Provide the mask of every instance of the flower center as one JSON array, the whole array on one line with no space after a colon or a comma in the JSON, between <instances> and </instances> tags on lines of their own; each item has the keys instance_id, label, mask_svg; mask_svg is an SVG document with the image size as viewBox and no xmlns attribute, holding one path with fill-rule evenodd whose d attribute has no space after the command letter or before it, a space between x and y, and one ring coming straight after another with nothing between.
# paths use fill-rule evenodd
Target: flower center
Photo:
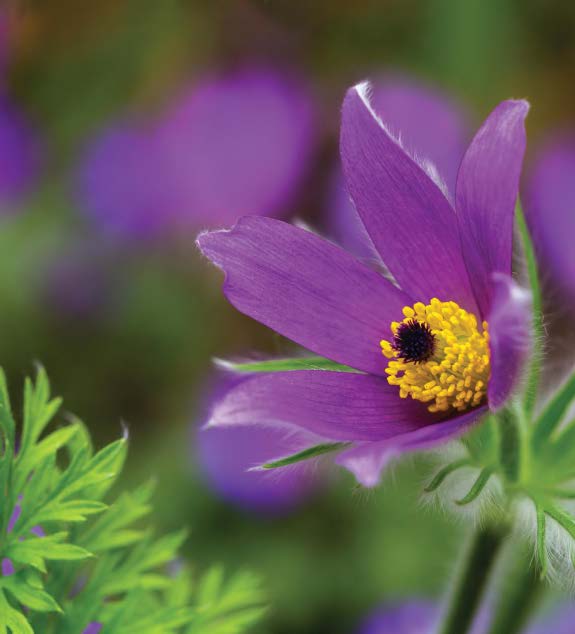
<instances>
[{"instance_id":1,"label":"flower center","mask_svg":"<svg viewBox=\"0 0 575 634\"><path fill-rule=\"evenodd\" d=\"M403 308L404 319L400 322L391 322L392 339L381 341L382 352L389 360L386 370L389 384L399 386L401 398L409 397L429 404L429 412L443 412L452 409L463 411L480 404L486 395L490 372L488 323L484 321L480 330L475 316L461 308L454 302L442 302L434 297L427 306L421 302Z\"/></svg>"}]
</instances>

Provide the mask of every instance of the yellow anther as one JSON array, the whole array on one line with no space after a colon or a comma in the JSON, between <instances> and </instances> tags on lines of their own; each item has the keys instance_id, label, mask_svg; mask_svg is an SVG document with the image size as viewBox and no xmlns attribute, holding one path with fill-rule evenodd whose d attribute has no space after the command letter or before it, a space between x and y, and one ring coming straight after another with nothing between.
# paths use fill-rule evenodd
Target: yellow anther
<instances>
[{"instance_id":1,"label":"yellow anther","mask_svg":"<svg viewBox=\"0 0 575 634\"><path fill-rule=\"evenodd\" d=\"M487 322L483 322L480 330L475 316L461 308L454 302L442 302L434 297L427 305L420 302L403 308L404 319L400 322L392 322L390 338L381 341L382 353L389 359L386 371L388 383L399 387L399 394L403 399L408 397L427 403L430 412L463 411L480 404L485 399L490 373L489 335ZM433 353L420 362L404 360L396 338L404 324L412 324L415 320L430 331L433 336Z\"/></svg>"}]
</instances>

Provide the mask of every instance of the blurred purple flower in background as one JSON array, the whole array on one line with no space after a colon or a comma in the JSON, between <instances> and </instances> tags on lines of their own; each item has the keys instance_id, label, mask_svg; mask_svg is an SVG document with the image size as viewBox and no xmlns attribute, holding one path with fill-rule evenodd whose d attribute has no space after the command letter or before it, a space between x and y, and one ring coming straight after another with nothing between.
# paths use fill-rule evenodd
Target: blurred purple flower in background
<instances>
[{"instance_id":1,"label":"blurred purple flower in background","mask_svg":"<svg viewBox=\"0 0 575 634\"><path fill-rule=\"evenodd\" d=\"M432 601L411 601L391 606L383 606L370 615L359 629L357 634L433 634L437 624L439 610Z\"/></svg>"},{"instance_id":2,"label":"blurred purple flower in background","mask_svg":"<svg viewBox=\"0 0 575 634\"><path fill-rule=\"evenodd\" d=\"M26 118L5 96L0 95L0 210L5 211L10 210L21 202L23 196L28 193L36 181L39 174L40 160L40 152L38 140L35 132Z\"/></svg>"},{"instance_id":3,"label":"blurred purple flower in background","mask_svg":"<svg viewBox=\"0 0 575 634\"><path fill-rule=\"evenodd\" d=\"M439 606L429 601L416 600L389 606L383 606L370 615L358 631L358 634L434 634L439 626L441 615ZM534 624L526 629L526 634L571 634L575 629L575 605L566 605L554 610L550 614L536 620ZM490 623L490 615L488 610L484 609L477 615L471 634L487 634Z\"/></svg>"},{"instance_id":4,"label":"blurred purple flower in background","mask_svg":"<svg viewBox=\"0 0 575 634\"><path fill-rule=\"evenodd\" d=\"M296 452L310 445L310 440L273 427L245 425L230 429L199 429L194 424L193 433L193 445L201 469L211 488L228 501L247 511L269 514L287 513L311 494L317 480L310 476L310 466L305 464L295 465L282 471L250 471L250 468L260 465L272 456L282 456L287 446ZM215 390L211 392L211 406L230 389L241 381L228 376L221 378Z\"/></svg>"},{"instance_id":5,"label":"blurred purple flower in background","mask_svg":"<svg viewBox=\"0 0 575 634\"><path fill-rule=\"evenodd\" d=\"M314 132L314 110L311 96L300 80L270 68L247 68L224 75L208 77L183 94L168 114L160 133L164 144L175 189L181 197L182 211L196 227L198 223L211 226L228 224L243 215L281 216L294 211L290 207L308 169L313 148Z\"/></svg>"},{"instance_id":6,"label":"blurred purple flower in background","mask_svg":"<svg viewBox=\"0 0 575 634\"><path fill-rule=\"evenodd\" d=\"M153 238L183 227L219 226L233 221L244 214L279 216L288 213L308 168L314 145L314 108L310 95L300 80L273 69L247 68L230 73L205 78L181 94L157 120L145 126L134 120L117 123L104 132L88 147L79 174L78 190L81 206L107 232L127 238Z\"/></svg>"},{"instance_id":7,"label":"blurred purple flower in background","mask_svg":"<svg viewBox=\"0 0 575 634\"><path fill-rule=\"evenodd\" d=\"M540 150L527 181L525 201L527 217L542 264L557 286L564 291L575 306L575 250L572 245L575 234L575 133L552 136Z\"/></svg>"},{"instance_id":8,"label":"blurred purple flower in background","mask_svg":"<svg viewBox=\"0 0 575 634\"><path fill-rule=\"evenodd\" d=\"M463 109L446 95L420 81L400 76L386 76L374 83L371 101L373 109L385 122L390 131L400 138L403 145L412 155L432 162L445 184L452 200L454 198L457 173L469 139L469 126ZM377 254L357 213L354 209L347 191L342 172L338 170L333 179L327 206L325 225L340 245L358 256L378 259Z\"/></svg>"},{"instance_id":9,"label":"blurred purple flower in background","mask_svg":"<svg viewBox=\"0 0 575 634\"><path fill-rule=\"evenodd\" d=\"M98 634L101 632L102 628L102 624L95 622L91 622L85 629L83 633L84 634Z\"/></svg>"},{"instance_id":10,"label":"blurred purple flower in background","mask_svg":"<svg viewBox=\"0 0 575 634\"><path fill-rule=\"evenodd\" d=\"M26 117L7 95L7 78L11 30L13 25L12 19L8 12L0 10L0 212L6 213L12 210L21 203L23 196L28 193L38 178L40 165L40 145L35 131Z\"/></svg>"},{"instance_id":11,"label":"blurred purple flower in background","mask_svg":"<svg viewBox=\"0 0 575 634\"><path fill-rule=\"evenodd\" d=\"M126 121L115 124L106 130L91 144L81 165L78 182L78 194L83 208L106 234L132 239L147 239L154 238L173 228L174 207L164 170L165 165L158 151L156 131L134 122Z\"/></svg>"}]
</instances>

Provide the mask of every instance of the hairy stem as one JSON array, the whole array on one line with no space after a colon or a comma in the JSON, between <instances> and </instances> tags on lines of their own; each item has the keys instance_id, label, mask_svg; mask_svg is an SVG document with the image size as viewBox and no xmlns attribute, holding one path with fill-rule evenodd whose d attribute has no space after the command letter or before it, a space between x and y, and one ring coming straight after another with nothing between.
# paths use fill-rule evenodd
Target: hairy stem
<instances>
[{"instance_id":1,"label":"hairy stem","mask_svg":"<svg viewBox=\"0 0 575 634\"><path fill-rule=\"evenodd\" d=\"M534 339L532 357L528 373L524 403L525 413L528 419L532 416L536 400L540 376L540 371L543 341L543 319L542 296L535 250L520 202L518 201L516 208L516 220L522 244L526 265L528 279L532 294L532 324Z\"/></svg>"},{"instance_id":2,"label":"hairy stem","mask_svg":"<svg viewBox=\"0 0 575 634\"><path fill-rule=\"evenodd\" d=\"M446 614L437 634L466 634L470 629L486 588L491 570L507 532L500 527L486 527L477 531L468 545L452 588L448 602Z\"/></svg>"},{"instance_id":3,"label":"hairy stem","mask_svg":"<svg viewBox=\"0 0 575 634\"><path fill-rule=\"evenodd\" d=\"M520 634L523 630L535 608L543 587L539 570L529 565L529 556L522 547L517 556L506 583L499 593L499 599L491 626L488 634Z\"/></svg>"}]
</instances>

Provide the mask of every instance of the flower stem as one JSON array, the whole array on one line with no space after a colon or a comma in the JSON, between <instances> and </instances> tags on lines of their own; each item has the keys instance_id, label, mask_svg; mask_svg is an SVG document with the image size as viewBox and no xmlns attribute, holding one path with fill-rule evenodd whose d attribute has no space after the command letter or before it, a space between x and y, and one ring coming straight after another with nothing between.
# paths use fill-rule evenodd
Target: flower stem
<instances>
[{"instance_id":1,"label":"flower stem","mask_svg":"<svg viewBox=\"0 0 575 634\"><path fill-rule=\"evenodd\" d=\"M500 443L500 463L508 482L515 484L523 480L529 476L530 468L530 431L524 411L520 404L513 401L509 406L497 415L499 425Z\"/></svg>"},{"instance_id":2,"label":"flower stem","mask_svg":"<svg viewBox=\"0 0 575 634\"><path fill-rule=\"evenodd\" d=\"M528 419L532 416L537 395L537 391L539 383L543 341L543 317L542 298L537 261L534 247L521 205L518 200L516 208L516 221L523 248L529 283L532 294L532 324L534 340L531 363L529 368L524 402L525 412Z\"/></svg>"},{"instance_id":3,"label":"flower stem","mask_svg":"<svg viewBox=\"0 0 575 634\"><path fill-rule=\"evenodd\" d=\"M474 535L466 550L460 570L455 580L449 599L446 614L437 634L466 634L470 629L484 593L491 569L507 532L500 527L491 526L478 530Z\"/></svg>"},{"instance_id":4,"label":"flower stem","mask_svg":"<svg viewBox=\"0 0 575 634\"><path fill-rule=\"evenodd\" d=\"M500 592L500 599L488 634L519 634L528 622L531 615L535 608L543 587L539 570L529 565L529 557L524 548L522 548L512 569L506 584Z\"/></svg>"}]
</instances>

